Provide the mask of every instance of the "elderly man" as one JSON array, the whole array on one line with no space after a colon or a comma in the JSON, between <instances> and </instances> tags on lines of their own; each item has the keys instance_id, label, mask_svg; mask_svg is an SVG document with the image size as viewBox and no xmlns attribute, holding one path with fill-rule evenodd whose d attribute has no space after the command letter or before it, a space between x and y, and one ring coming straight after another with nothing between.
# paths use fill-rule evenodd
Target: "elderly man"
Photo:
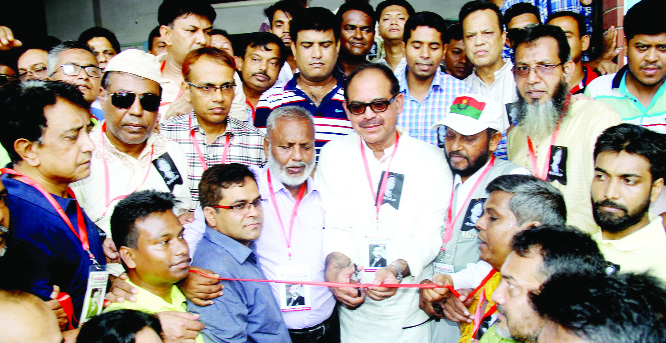
<instances>
[{"instance_id":1,"label":"elderly man","mask_svg":"<svg viewBox=\"0 0 666 343\"><path fill-rule=\"evenodd\" d=\"M384 47L385 57L377 61L380 63L385 63L396 73L402 71L406 65L405 54L403 44L404 26L407 21L415 12L413 7L406 0L385 0L378 4L376 10L378 25L378 31L383 41Z\"/></svg>"},{"instance_id":2,"label":"elderly man","mask_svg":"<svg viewBox=\"0 0 666 343\"><path fill-rule=\"evenodd\" d=\"M355 68L364 63L367 62L367 58L373 46L375 34L376 15L371 5L366 2L360 1L351 1L343 4L337 11L336 16L340 30L340 52L337 63L339 70L346 75L349 75Z\"/></svg>"},{"instance_id":3,"label":"elderly man","mask_svg":"<svg viewBox=\"0 0 666 343\"><path fill-rule=\"evenodd\" d=\"M462 270L470 263L479 262L478 237L476 222L480 216L484 203L488 197L486 186L498 176L508 174L529 174L527 170L507 161L495 158L493 154L496 150L502 134L508 127L508 122L501 105L481 95L465 94L455 99L445 118L436 125L438 131L444 131L443 145L449 166L454 176L452 200L447 213L446 225L443 234L443 246L441 251L424 273L425 282L429 283L434 273L453 273ZM454 335L459 331L457 324L441 321L432 325L433 342L440 341L444 337ZM436 313L430 302L420 301L421 308L431 316ZM446 330L454 325L453 332ZM481 210L477 215L475 209Z\"/></svg>"},{"instance_id":4,"label":"elderly man","mask_svg":"<svg viewBox=\"0 0 666 343\"><path fill-rule=\"evenodd\" d=\"M666 256L666 234L663 228L662 217L649 213L650 204L655 202L662 192L666 175L666 164L663 157L666 152L666 143L662 135L645 128L631 124L622 124L605 130L599 137L595 146L594 157L595 169L591 187L591 192L594 220L601 230L593 235L605 257L610 261L620 265L621 271L648 272L666 282L666 267L662 262Z\"/></svg>"},{"instance_id":5,"label":"elderly man","mask_svg":"<svg viewBox=\"0 0 666 343\"><path fill-rule=\"evenodd\" d=\"M448 200L444 194L450 194L452 177L440 149L410 137L396 126L398 114L402 111L404 96L399 91L399 84L390 68L383 64L369 64L355 70L349 77L345 89L345 109L356 133L327 144L323 150L315 179L320 186L323 204L326 211L324 236L326 259L326 280L349 283L353 274L357 274L362 283L412 283L420 280L423 270L435 257L441 246L441 232ZM426 316L418 307L418 293L413 291L373 287L362 291L350 288L333 288L333 293L343 306L339 306L342 341L378 341L409 342L429 340L429 330L424 325L404 330L401 328L423 322ZM384 246L389 266L376 268L370 267L369 253L377 245ZM428 161L430 167L422 168L423 161Z\"/></svg>"},{"instance_id":6,"label":"elderly man","mask_svg":"<svg viewBox=\"0 0 666 343\"><path fill-rule=\"evenodd\" d=\"M480 256L481 262L468 265L466 269L452 274L435 274L432 281L440 286L450 285L459 290L466 289L476 289L473 296L464 305L460 298L452 297L446 288L423 290L423 300L438 304L444 311L438 315L443 316L452 321L461 323L461 335L460 342L468 342L475 337L484 317L489 317L494 313L493 302L488 300L500 281L500 270L511 250L511 241L514 235L533 226L546 225L565 226L566 210L562 194L552 186L532 176L524 175L501 175L494 180L485 188L489 195L484 205L484 213L477 223ZM466 297L470 294L465 290L462 294Z\"/></svg>"},{"instance_id":7,"label":"elderly man","mask_svg":"<svg viewBox=\"0 0 666 343\"><path fill-rule=\"evenodd\" d=\"M516 66L514 70L520 100L516 106L518 123L508 136L509 159L516 164L526 167L537 177L550 182L563 193L566 201L568 213L567 223L590 233L595 231L588 192L593 174L593 150L596 139L604 129L620 123L619 117L608 104L597 101L585 100L571 101L567 86L574 69L574 64L571 60L569 46L565 34L559 27L548 25L526 28L525 37L516 43Z\"/></svg>"},{"instance_id":8,"label":"elderly man","mask_svg":"<svg viewBox=\"0 0 666 343\"><path fill-rule=\"evenodd\" d=\"M323 8L316 7L306 9L297 17L292 20L290 34L293 43L291 47L297 63L299 71L290 81L285 84L274 87L263 93L257 106L253 125L259 128L265 128L267 118L272 111L280 106L295 105L306 108L315 118L316 157L325 143L335 138L352 132L351 126L345 114L343 107L344 98L343 91L344 76L336 70L336 62L340 45L339 36L340 26L335 17L329 10Z\"/></svg>"},{"instance_id":9,"label":"elderly man","mask_svg":"<svg viewBox=\"0 0 666 343\"><path fill-rule=\"evenodd\" d=\"M263 198L269 200L263 210L264 222L262 233L256 243L261 266L267 278L312 281L324 281L324 257L323 253L324 213L318 187L310 176L315 167L314 150L314 120L308 111L298 106L286 106L273 110L267 122L267 133L264 147L268 161L265 167L256 173L259 191ZM300 292L305 306L295 308L291 306L285 297L286 293L284 284L271 284L273 293L281 307L283 318L294 342L324 342L339 341L339 324L336 315L331 316L335 307L335 299L329 288L305 286L305 292Z\"/></svg>"},{"instance_id":10,"label":"elderly man","mask_svg":"<svg viewBox=\"0 0 666 343\"><path fill-rule=\"evenodd\" d=\"M91 176L73 185L73 189L86 212L96 224L110 237L110 217L117 202L135 191L149 189L170 192L182 203L173 211L179 216L187 213L191 207L190 190L187 183L187 169L185 156L179 145L154 131L161 94L159 64L153 55L132 48L119 54L110 61L105 71L102 84L101 102L105 113L105 122L91 132L91 138L95 146L90 166Z\"/></svg>"},{"instance_id":11,"label":"elderly man","mask_svg":"<svg viewBox=\"0 0 666 343\"><path fill-rule=\"evenodd\" d=\"M47 71L48 51L44 50L45 49L34 47L36 48L31 48L22 53L18 59L17 64L19 76L21 80L30 80L32 79L43 80L47 79L48 75Z\"/></svg>"},{"instance_id":12,"label":"elderly man","mask_svg":"<svg viewBox=\"0 0 666 343\"><path fill-rule=\"evenodd\" d=\"M45 300L49 299L55 285L59 285L62 291L70 295L73 303L75 318L81 313L88 278L91 270L101 269L105 262L100 235L95 225L82 210L77 201L68 190L71 183L89 176L91 155L94 147L88 133L92 126L87 103L77 89L67 83L34 80L5 85L0 91L0 141L12 160L12 169L3 169L2 181L7 191L7 205L13 217L9 227L7 253L4 258L12 276L4 279L10 289L20 289L34 294Z\"/></svg>"}]
</instances>

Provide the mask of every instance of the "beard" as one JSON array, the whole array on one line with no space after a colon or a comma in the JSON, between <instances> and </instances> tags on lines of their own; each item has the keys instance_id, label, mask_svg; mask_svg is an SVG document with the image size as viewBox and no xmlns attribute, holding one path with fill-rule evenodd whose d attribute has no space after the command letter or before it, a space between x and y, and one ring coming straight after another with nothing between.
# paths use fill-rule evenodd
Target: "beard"
<instances>
[{"instance_id":1,"label":"beard","mask_svg":"<svg viewBox=\"0 0 666 343\"><path fill-rule=\"evenodd\" d=\"M470 161L470 157L458 152L451 152L449 153L445 151L446 158L452 172L461 176L462 177L468 177L472 175L480 169L487 163L489 154L489 149L490 139L488 139L488 144L484 150L480 153L476 159ZM454 166L451 162L451 155L462 157L466 159L468 163L466 168L461 169Z\"/></svg>"},{"instance_id":2,"label":"beard","mask_svg":"<svg viewBox=\"0 0 666 343\"><path fill-rule=\"evenodd\" d=\"M610 233L619 233L640 222L649 209L650 203L650 199L648 196L632 214L626 207L608 200L596 202L592 202L594 220L601 229ZM619 216L599 210L601 206L610 206L622 210L625 215Z\"/></svg>"},{"instance_id":3,"label":"beard","mask_svg":"<svg viewBox=\"0 0 666 343\"><path fill-rule=\"evenodd\" d=\"M568 95L568 89L565 81L561 80L555 91L553 97L545 103L539 103L538 98L531 102L527 101L518 93L518 124L526 134L528 136L535 141L539 141L551 135L554 131L560 118L565 117L565 105Z\"/></svg>"},{"instance_id":4,"label":"beard","mask_svg":"<svg viewBox=\"0 0 666 343\"><path fill-rule=\"evenodd\" d=\"M497 311L505 316L502 323L498 321L495 325L495 330L496 334L502 338L506 339L510 339L518 342L525 343L533 343L537 342L538 334L540 333L542 326L539 328L531 328L533 332L528 332L531 330L525 330L521 331L515 328L512 330L509 326L508 322L508 318L505 310L498 303Z\"/></svg>"},{"instance_id":5,"label":"beard","mask_svg":"<svg viewBox=\"0 0 666 343\"><path fill-rule=\"evenodd\" d=\"M281 165L275 158L272 153L268 153L267 166L271 172L281 182L286 186L291 187L299 186L307 181L315 167L314 158L309 164L305 162L292 162L284 166ZM304 172L299 176L291 176L285 169L290 167L305 167ZM272 151L270 145L268 151Z\"/></svg>"}]
</instances>

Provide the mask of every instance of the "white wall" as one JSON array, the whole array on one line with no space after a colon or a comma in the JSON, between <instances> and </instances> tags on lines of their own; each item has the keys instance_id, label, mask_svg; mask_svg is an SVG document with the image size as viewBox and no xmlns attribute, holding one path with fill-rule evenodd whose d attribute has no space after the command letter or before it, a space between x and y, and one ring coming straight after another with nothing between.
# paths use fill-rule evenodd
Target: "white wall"
<instances>
[{"instance_id":1,"label":"white wall","mask_svg":"<svg viewBox=\"0 0 666 343\"><path fill-rule=\"evenodd\" d=\"M95 25L94 12L95 3L99 6L99 25L107 28L114 32L123 47L140 46L146 41L149 33L157 24L157 9L163 0L45 0L48 34L64 40L74 40L84 30ZM270 0L253 0L233 3L215 5L217 16L214 26L226 30L231 33L238 33L251 32L258 30L264 18L263 9L276 1ZM456 19L460 8L467 0L410 0L416 11L432 11L441 15L446 19ZM344 1L316 0L311 0L310 6L319 6L328 8L332 10L340 6ZM371 5L376 6L381 0L370 0Z\"/></svg>"}]
</instances>

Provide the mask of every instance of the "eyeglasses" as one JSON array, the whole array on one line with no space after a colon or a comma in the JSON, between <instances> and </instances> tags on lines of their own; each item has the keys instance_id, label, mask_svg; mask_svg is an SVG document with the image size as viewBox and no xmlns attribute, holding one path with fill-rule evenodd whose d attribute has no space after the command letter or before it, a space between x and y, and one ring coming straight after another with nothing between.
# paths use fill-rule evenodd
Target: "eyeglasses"
<instances>
[{"instance_id":1,"label":"eyeglasses","mask_svg":"<svg viewBox=\"0 0 666 343\"><path fill-rule=\"evenodd\" d=\"M228 206L222 205L214 205L209 207L217 208L221 208L231 210L237 213L242 214L247 213L249 210L251 205L258 209L262 208L262 203L267 200L265 199L261 199L261 198L251 202L246 202Z\"/></svg>"},{"instance_id":2,"label":"eyeglasses","mask_svg":"<svg viewBox=\"0 0 666 343\"><path fill-rule=\"evenodd\" d=\"M63 64L58 67L50 76L54 75L57 70L62 68L63 74L70 76L78 76L82 68L88 76L93 78L97 78L101 77L101 69L97 66L91 65L85 66L81 66L77 64L71 63Z\"/></svg>"},{"instance_id":3,"label":"eyeglasses","mask_svg":"<svg viewBox=\"0 0 666 343\"><path fill-rule=\"evenodd\" d=\"M111 93L111 103L116 107L121 109L125 109L129 108L134 104L137 94L132 92L121 91L123 92ZM162 96L151 93L145 93L141 94L138 94L140 103L142 108L147 111L153 112L158 110L160 105L161 97Z\"/></svg>"},{"instance_id":4,"label":"eyeglasses","mask_svg":"<svg viewBox=\"0 0 666 343\"><path fill-rule=\"evenodd\" d=\"M385 112L388 108L389 104L393 103L395 96L388 100L376 100L369 103L357 102L352 102L347 104L347 108L351 114L358 115L365 113L367 107L370 106L373 112L378 113Z\"/></svg>"},{"instance_id":5,"label":"eyeglasses","mask_svg":"<svg viewBox=\"0 0 666 343\"><path fill-rule=\"evenodd\" d=\"M207 84L199 86L192 83L188 81L186 81L190 86L194 87L199 90L202 94L207 95L211 95L215 93L219 89L223 94L226 93L233 92L236 86L234 82L225 83L219 86L216 86L212 84Z\"/></svg>"},{"instance_id":6,"label":"eyeglasses","mask_svg":"<svg viewBox=\"0 0 666 343\"><path fill-rule=\"evenodd\" d=\"M32 69L28 70L20 69L19 72L19 78L22 80L27 80L29 76L30 77L35 78L40 78L46 76L47 68L42 66L43 67L36 67Z\"/></svg>"},{"instance_id":7,"label":"eyeglasses","mask_svg":"<svg viewBox=\"0 0 666 343\"><path fill-rule=\"evenodd\" d=\"M527 78L529 75L531 70L534 69L538 77L545 77L553 75L555 68L559 66L563 65L563 62L558 64L540 64L533 67L525 66L514 66L513 70L515 77L522 78Z\"/></svg>"}]
</instances>

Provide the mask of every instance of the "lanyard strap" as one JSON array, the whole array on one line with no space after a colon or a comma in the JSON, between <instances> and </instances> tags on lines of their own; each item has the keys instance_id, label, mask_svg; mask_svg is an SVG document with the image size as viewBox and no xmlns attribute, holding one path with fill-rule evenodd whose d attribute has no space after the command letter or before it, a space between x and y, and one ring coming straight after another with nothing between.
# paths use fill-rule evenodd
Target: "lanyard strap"
<instances>
[{"instance_id":1,"label":"lanyard strap","mask_svg":"<svg viewBox=\"0 0 666 343\"><path fill-rule=\"evenodd\" d=\"M150 171L150 169L154 154L154 146L151 147L151 153L150 158L146 167L146 173L141 183L137 186L135 190L131 192L126 194L120 195L110 200L110 183L109 170L107 162L105 158L105 140L106 122L102 125L101 134L101 148L102 160L104 164L105 191L105 197L107 210L112 202L126 198L129 195L137 191L146 180ZM103 215L104 217L106 214L106 210Z\"/></svg>"},{"instance_id":2,"label":"lanyard strap","mask_svg":"<svg viewBox=\"0 0 666 343\"><path fill-rule=\"evenodd\" d=\"M375 199L376 213L376 220L379 221L379 214L387 184L388 177L391 164L394 157L397 151L399 142L399 135L397 129L396 132L395 146L390 158L385 172L380 184L379 193L375 195L370 171L364 147L364 143L362 138L360 138L360 143L361 153L369 186L373 199Z\"/></svg>"},{"instance_id":3,"label":"lanyard strap","mask_svg":"<svg viewBox=\"0 0 666 343\"><path fill-rule=\"evenodd\" d=\"M451 197L450 201L447 215L445 223L445 231L443 239L442 251L446 251L446 245L452 237L453 233L453 229L454 223L456 223L466 206L462 206L455 217L455 219L452 218L454 193L454 189L452 189ZM477 180L471 189L463 204L468 204L471 198L475 191L493 166L495 161L495 156L492 156L488 165L484 169L482 173Z\"/></svg>"},{"instance_id":4,"label":"lanyard strap","mask_svg":"<svg viewBox=\"0 0 666 343\"><path fill-rule=\"evenodd\" d=\"M485 291L481 293L474 316L473 331L472 338L476 337L479 328L483 320L487 317L495 313L498 304L494 303L482 316L482 306L485 299L486 301Z\"/></svg>"},{"instance_id":5,"label":"lanyard strap","mask_svg":"<svg viewBox=\"0 0 666 343\"><path fill-rule=\"evenodd\" d=\"M551 137L549 148L548 147L544 166L540 171L537 165L537 160L534 147L532 142L528 135L527 139L528 147L528 151L531 162L534 175L538 178L542 180L546 180L548 175L551 153L550 147L554 146L559 131L559 127L560 123L558 122L556 128L554 132Z\"/></svg>"},{"instance_id":6,"label":"lanyard strap","mask_svg":"<svg viewBox=\"0 0 666 343\"><path fill-rule=\"evenodd\" d=\"M67 193L75 200L77 208L77 218L78 232L74 228L72 223L60 205L50 193L40 184L27 176L21 174L10 168L1 168L0 172L19 177L23 179L25 183L35 188L46 198L73 233L81 242L83 250L87 253L91 261L96 268L101 269L101 267L90 250L88 237L82 210L72 190L68 188Z\"/></svg>"},{"instance_id":7,"label":"lanyard strap","mask_svg":"<svg viewBox=\"0 0 666 343\"><path fill-rule=\"evenodd\" d=\"M192 117L190 114L188 118L190 136L192 144L193 144L202 168L204 171L208 169L208 166L199 146L198 141L195 136L195 131L192 127ZM227 132L224 147L222 159L220 164L226 164L227 162L228 151L230 144L230 134Z\"/></svg>"},{"instance_id":8,"label":"lanyard strap","mask_svg":"<svg viewBox=\"0 0 666 343\"><path fill-rule=\"evenodd\" d=\"M306 181L301 186L299 192L295 200L295 204L292 211L289 227L289 231L286 230L282 220L273 188L271 176L269 168L267 171L267 177L271 200L274 207L285 238L288 250L288 254L290 261L292 256L291 247L293 228L294 222L297 215L298 209L303 198L305 194L306 186Z\"/></svg>"}]
</instances>

